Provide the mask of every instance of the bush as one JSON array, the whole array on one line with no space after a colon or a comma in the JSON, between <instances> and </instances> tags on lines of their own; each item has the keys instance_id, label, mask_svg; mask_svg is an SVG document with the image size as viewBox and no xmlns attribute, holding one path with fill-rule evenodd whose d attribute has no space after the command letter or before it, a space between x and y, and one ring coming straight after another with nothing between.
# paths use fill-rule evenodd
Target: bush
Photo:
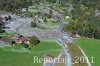
<instances>
[{"instance_id":1,"label":"bush","mask_svg":"<svg viewBox=\"0 0 100 66\"><path fill-rule=\"evenodd\" d=\"M32 12L28 12L27 15L29 17L33 17L34 13Z\"/></svg>"},{"instance_id":2,"label":"bush","mask_svg":"<svg viewBox=\"0 0 100 66\"><path fill-rule=\"evenodd\" d=\"M31 46L37 46L40 42L40 40L35 36L31 36L33 37L30 37L29 41Z\"/></svg>"},{"instance_id":3,"label":"bush","mask_svg":"<svg viewBox=\"0 0 100 66\"><path fill-rule=\"evenodd\" d=\"M23 46L26 48L30 47L29 46L28 44L24 43L23 42Z\"/></svg>"},{"instance_id":4,"label":"bush","mask_svg":"<svg viewBox=\"0 0 100 66\"><path fill-rule=\"evenodd\" d=\"M47 19L45 17L43 21L47 23Z\"/></svg>"},{"instance_id":5,"label":"bush","mask_svg":"<svg viewBox=\"0 0 100 66\"><path fill-rule=\"evenodd\" d=\"M8 16L8 20L11 20L12 19L10 15Z\"/></svg>"},{"instance_id":6,"label":"bush","mask_svg":"<svg viewBox=\"0 0 100 66\"><path fill-rule=\"evenodd\" d=\"M31 27L35 28L36 26L37 28L37 24L35 22L31 22Z\"/></svg>"}]
</instances>

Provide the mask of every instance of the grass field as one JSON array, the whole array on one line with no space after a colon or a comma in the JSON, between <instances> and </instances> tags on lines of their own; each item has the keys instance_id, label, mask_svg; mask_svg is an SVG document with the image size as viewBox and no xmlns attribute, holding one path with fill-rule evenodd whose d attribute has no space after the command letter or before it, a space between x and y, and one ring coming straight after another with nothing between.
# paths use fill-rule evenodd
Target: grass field
<instances>
[{"instance_id":1,"label":"grass field","mask_svg":"<svg viewBox=\"0 0 100 66\"><path fill-rule=\"evenodd\" d=\"M65 64L62 60L63 58L65 62L65 55L62 55L59 60L61 63L56 63L55 66L65 66Z\"/></svg>"},{"instance_id":2,"label":"grass field","mask_svg":"<svg viewBox=\"0 0 100 66\"><path fill-rule=\"evenodd\" d=\"M6 32L2 33L0 33L0 36L3 36L10 35Z\"/></svg>"},{"instance_id":3,"label":"grass field","mask_svg":"<svg viewBox=\"0 0 100 66\"><path fill-rule=\"evenodd\" d=\"M94 63L92 63L92 66L100 66L100 40L92 39L82 38L80 38L76 40L76 42L84 51L88 57L90 61L91 62L92 62L92 58L90 57L94 57L93 58Z\"/></svg>"},{"instance_id":4,"label":"grass field","mask_svg":"<svg viewBox=\"0 0 100 66\"><path fill-rule=\"evenodd\" d=\"M60 46L58 46L55 42L51 41L45 41L47 42L43 41L38 45L39 46L32 48L34 49L29 50L24 48L20 45L11 47L8 47L0 48L0 66L42 66L42 63L34 63L34 56L38 56L40 58L44 58L42 57L46 54L49 54L55 57L59 54L61 50Z\"/></svg>"}]
</instances>

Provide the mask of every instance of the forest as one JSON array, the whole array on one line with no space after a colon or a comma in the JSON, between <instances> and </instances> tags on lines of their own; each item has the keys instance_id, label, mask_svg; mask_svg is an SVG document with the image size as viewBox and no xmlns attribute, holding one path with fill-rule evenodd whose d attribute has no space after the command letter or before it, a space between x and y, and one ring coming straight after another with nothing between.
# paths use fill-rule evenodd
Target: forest
<instances>
[{"instance_id":1,"label":"forest","mask_svg":"<svg viewBox=\"0 0 100 66\"><path fill-rule=\"evenodd\" d=\"M16 10L17 9L19 9L23 7L28 7L26 6L32 5L32 1L30 0L0 0L0 10L7 11L11 11L12 12Z\"/></svg>"},{"instance_id":2,"label":"forest","mask_svg":"<svg viewBox=\"0 0 100 66\"><path fill-rule=\"evenodd\" d=\"M89 38L93 38L100 39L100 1L98 0L74 0L71 2L73 6L73 10L71 12L72 23L71 21L68 25L64 26L65 31L69 31L68 30L72 32L73 33L77 33L82 36L85 37Z\"/></svg>"}]
</instances>

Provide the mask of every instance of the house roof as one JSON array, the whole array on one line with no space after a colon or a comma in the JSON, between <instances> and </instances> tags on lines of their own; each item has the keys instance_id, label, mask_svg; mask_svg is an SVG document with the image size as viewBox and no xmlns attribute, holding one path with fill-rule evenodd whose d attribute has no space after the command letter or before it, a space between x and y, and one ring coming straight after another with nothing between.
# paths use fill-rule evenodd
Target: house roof
<instances>
[{"instance_id":1,"label":"house roof","mask_svg":"<svg viewBox=\"0 0 100 66\"><path fill-rule=\"evenodd\" d=\"M20 37L19 40L23 42L28 40L24 37Z\"/></svg>"}]
</instances>

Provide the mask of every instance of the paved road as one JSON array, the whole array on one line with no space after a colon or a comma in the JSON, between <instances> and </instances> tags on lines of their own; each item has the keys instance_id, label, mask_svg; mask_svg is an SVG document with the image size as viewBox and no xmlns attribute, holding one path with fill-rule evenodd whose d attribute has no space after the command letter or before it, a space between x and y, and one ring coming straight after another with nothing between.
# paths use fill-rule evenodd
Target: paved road
<instances>
[{"instance_id":1,"label":"paved road","mask_svg":"<svg viewBox=\"0 0 100 66\"><path fill-rule=\"evenodd\" d=\"M68 66L71 66L71 57L69 53L69 51L67 47L67 44L62 40L62 36L61 38L54 36L50 38L54 39L61 47L62 47L65 53L66 57L65 56L66 60L66 64L64 65ZM66 46L65 47L65 45L66 45Z\"/></svg>"}]
</instances>

